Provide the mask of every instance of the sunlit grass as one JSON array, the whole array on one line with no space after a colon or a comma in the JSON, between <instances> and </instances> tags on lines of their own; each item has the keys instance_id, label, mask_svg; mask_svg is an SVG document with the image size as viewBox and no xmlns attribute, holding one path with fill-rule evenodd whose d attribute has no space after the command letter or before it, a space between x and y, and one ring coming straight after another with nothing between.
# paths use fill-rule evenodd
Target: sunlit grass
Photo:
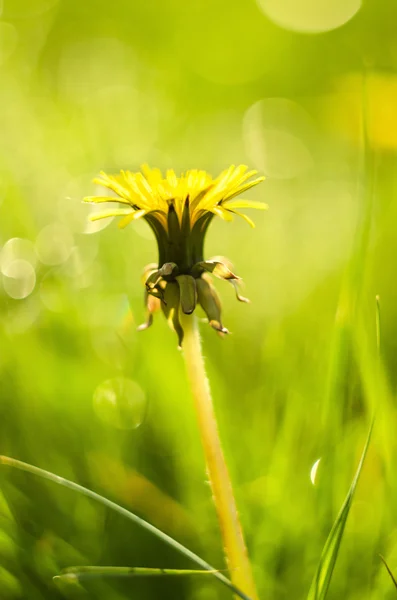
<instances>
[{"instance_id":1,"label":"sunlit grass","mask_svg":"<svg viewBox=\"0 0 397 600\"><path fill-rule=\"evenodd\" d=\"M144 162L182 171L196 167L219 173L230 164L252 164L268 180L247 198L270 205L265 218L258 214L255 233L244 223L236 223L231 236L227 223L216 222L206 241L208 257L221 253L234 258L236 272L242 274L250 308L235 302L233 289L222 291L224 322L232 334L222 341L202 326L203 348L224 446L260 600L306 599L323 550L321 595L327 591L327 600L393 598L396 591L390 574L397 573L396 467L397 301L394 258L397 254L395 31L396 8L385 0L353 3L350 17L345 2L328 3L330 12L286 8L285 2L207 3L188 8L179 0L169 3L115 3L44 0L3 0L0 14L0 453L40 467L89 489L126 511L123 515L98 501L15 469L0 468L0 600L69 598L227 600L233 593L214 579L225 579L222 546L182 358L173 335L159 318L153 329L138 335L135 328L144 320L140 267L157 259L153 241L140 223L120 233L112 220L88 224L89 208L81 202L99 171L136 170ZM78 575L75 586L52 582L70 566L145 570L147 576L114 576L105 571ZM372 414L377 413L370 448L354 495L339 513L360 457ZM188 557L124 516L129 513L153 526L199 559L197 577ZM362 62L371 63L367 113L362 98ZM363 155L362 114L367 115L371 148ZM338 514L330 542L323 549Z\"/></svg>"}]
</instances>

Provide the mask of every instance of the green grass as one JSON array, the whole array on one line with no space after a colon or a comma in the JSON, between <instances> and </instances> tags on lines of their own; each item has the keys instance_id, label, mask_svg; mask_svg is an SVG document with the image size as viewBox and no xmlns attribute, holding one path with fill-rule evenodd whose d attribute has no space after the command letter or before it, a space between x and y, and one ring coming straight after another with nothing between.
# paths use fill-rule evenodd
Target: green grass
<instances>
[{"instance_id":1,"label":"green grass","mask_svg":"<svg viewBox=\"0 0 397 600\"><path fill-rule=\"evenodd\" d=\"M233 594L213 577L228 578L194 412L176 338L159 314L150 330L137 334L136 327L145 320L141 269L156 258L155 243L144 223L137 222L121 232L114 221L98 233L84 233L90 208L80 201L97 190L90 180L101 170L136 169L143 161L162 168L205 168L215 174L230 164L245 163L267 174L267 180L246 197L268 203L269 211L253 215L257 227L214 220L206 242L206 259L223 254L232 260L251 304L236 303L233 287L216 283L223 305L223 323L233 334L222 340L204 323L200 326L218 421L261 600L306 599L327 539L352 482L372 416L377 415L370 447L349 512L326 600L394 599L396 590L378 555L384 556L391 573L397 572L396 404L397 308L395 273L397 207L394 31L397 9L385 0L365 2L356 17L336 30L308 35L286 30L266 18L255 1L200 3L193 8L182 2L99 2L0 1L0 364L0 452L94 491L189 549L216 572L207 576L81 577L73 584L52 579L69 567L117 567L190 571L194 566L187 557L119 513L90 498L16 469L0 468L0 598L139 600L228 600ZM368 107L362 110L362 62L371 63L367 84ZM6 270L15 259L28 262L17 265L25 274L21 282ZM366 153L358 123L361 112L367 117ZM310 478L311 467L321 457L314 486ZM103 392L117 388L115 403ZM323 565L334 566L330 553Z\"/></svg>"}]
</instances>

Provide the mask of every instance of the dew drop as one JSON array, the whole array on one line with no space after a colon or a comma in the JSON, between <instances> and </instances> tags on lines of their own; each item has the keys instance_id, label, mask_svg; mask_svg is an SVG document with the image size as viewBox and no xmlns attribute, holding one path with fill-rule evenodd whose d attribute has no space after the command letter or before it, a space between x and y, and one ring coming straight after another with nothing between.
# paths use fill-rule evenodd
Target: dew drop
<instances>
[{"instance_id":1,"label":"dew drop","mask_svg":"<svg viewBox=\"0 0 397 600\"><path fill-rule=\"evenodd\" d=\"M310 479L312 484L315 485L316 485L316 481L318 468L321 460L321 457L315 461L311 469L310 474Z\"/></svg>"}]
</instances>

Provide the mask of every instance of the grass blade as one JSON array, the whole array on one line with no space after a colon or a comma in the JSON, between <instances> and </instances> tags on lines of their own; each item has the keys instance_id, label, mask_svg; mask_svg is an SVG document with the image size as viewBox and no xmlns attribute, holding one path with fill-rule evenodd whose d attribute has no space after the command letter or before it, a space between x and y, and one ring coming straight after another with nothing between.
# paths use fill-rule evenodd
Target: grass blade
<instances>
[{"instance_id":1,"label":"grass blade","mask_svg":"<svg viewBox=\"0 0 397 600\"><path fill-rule=\"evenodd\" d=\"M4 456L0 456L0 465L7 465L51 481L69 489L76 491L96 501L109 508L138 525L158 538L206 571L208 571L219 581L227 587L237 596L244 600L251 600L248 596L233 585L224 575L179 542L143 519L112 501L80 485L56 475L50 472L12 458Z\"/></svg>"},{"instance_id":2,"label":"grass blade","mask_svg":"<svg viewBox=\"0 0 397 600\"><path fill-rule=\"evenodd\" d=\"M85 566L81 567L71 567L64 570L61 574L52 578L57 581L73 581L80 580L84 578L99 577L135 577L158 576L185 576L208 575L220 572L216 570L202 570L194 569L188 570L160 568L132 567L95 566L94 566Z\"/></svg>"},{"instance_id":3,"label":"grass blade","mask_svg":"<svg viewBox=\"0 0 397 600\"><path fill-rule=\"evenodd\" d=\"M372 422L358 467L345 500L336 519L323 549L319 564L311 586L307 600L324 600L327 594L338 555L341 542L356 488L365 459L369 444L373 427L373 422Z\"/></svg>"},{"instance_id":4,"label":"grass blade","mask_svg":"<svg viewBox=\"0 0 397 600\"><path fill-rule=\"evenodd\" d=\"M343 425L340 412L336 411L335 407L343 400L347 401L346 390L346 381L350 374L351 362L351 355L354 342L354 333L357 328L357 316L359 312L365 281L366 265L370 243L371 231L374 216L377 157L370 143L368 131L370 110L367 89L369 73L364 67L362 82L361 107L361 127L362 149L359 155L357 190L357 197L360 208L357 217L351 255L348 261L340 290L335 319L335 326L333 340L331 347L330 363L324 403L322 410L322 420L324 437L333 447L337 441L337 437L343 434Z\"/></svg>"},{"instance_id":5,"label":"grass blade","mask_svg":"<svg viewBox=\"0 0 397 600\"><path fill-rule=\"evenodd\" d=\"M397 589L397 582L394 576L385 559L382 555L379 555L382 561L385 566L386 570L387 570L390 577L396 589Z\"/></svg>"}]
</instances>

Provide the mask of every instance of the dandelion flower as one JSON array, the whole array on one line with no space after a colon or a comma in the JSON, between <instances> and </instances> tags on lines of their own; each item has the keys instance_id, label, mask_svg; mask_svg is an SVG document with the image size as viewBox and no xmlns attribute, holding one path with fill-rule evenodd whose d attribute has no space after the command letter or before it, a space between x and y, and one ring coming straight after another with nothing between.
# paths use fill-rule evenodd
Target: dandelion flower
<instances>
[{"instance_id":1,"label":"dandelion flower","mask_svg":"<svg viewBox=\"0 0 397 600\"><path fill-rule=\"evenodd\" d=\"M229 331L222 325L220 300L211 282L211 274L234 284L237 298L241 301L248 301L238 293L239 278L233 273L229 261L220 257L204 260L204 240L208 228L215 215L230 222L236 214L253 226L251 219L239 211L246 208L267 209L266 203L237 199L239 195L264 180L263 176L256 176L257 172L243 165L230 167L215 178L201 170L190 170L177 177L174 170L167 170L165 177L159 169L152 169L144 165L141 172L122 171L117 175L109 175L103 172L93 182L111 190L116 196L89 196L84 201L94 203L113 202L119 205L113 209L92 215L91 219L96 220L113 216L121 216L119 227L123 228L135 220L144 218L152 229L158 245L158 263L149 265L144 269L145 298L147 310L147 321L138 329L145 329L152 324L154 313L161 307L170 325L177 333L180 346L184 336L179 313L192 314L197 304L201 305L212 327L223 334Z\"/></svg>"}]
</instances>

